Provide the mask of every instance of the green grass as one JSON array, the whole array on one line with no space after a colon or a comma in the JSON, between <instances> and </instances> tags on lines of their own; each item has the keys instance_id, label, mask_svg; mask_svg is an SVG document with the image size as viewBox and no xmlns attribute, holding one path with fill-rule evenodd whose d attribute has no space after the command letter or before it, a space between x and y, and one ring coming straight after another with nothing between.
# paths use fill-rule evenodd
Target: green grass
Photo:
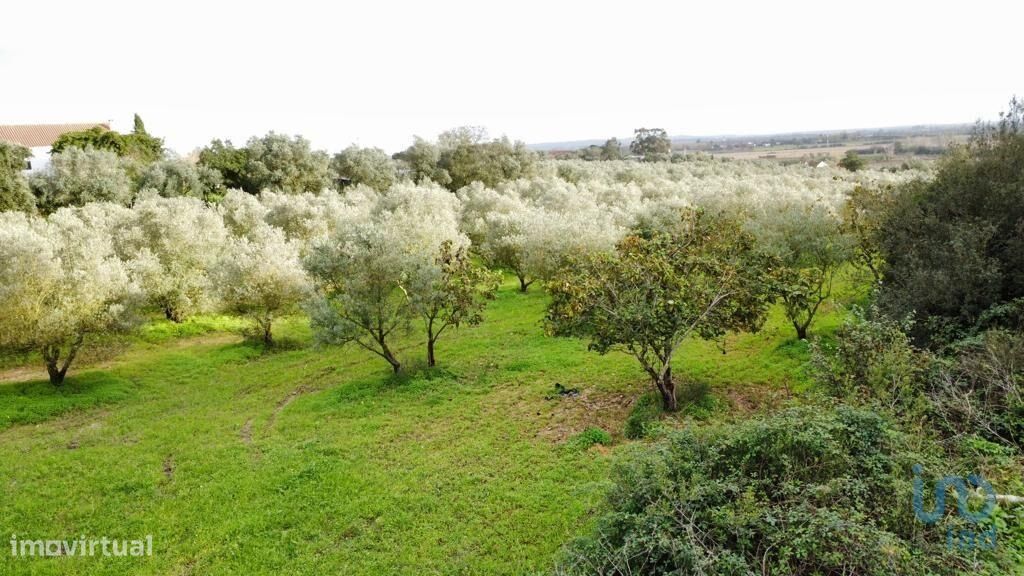
<instances>
[{"instance_id":1,"label":"green grass","mask_svg":"<svg viewBox=\"0 0 1024 576\"><path fill-rule=\"evenodd\" d=\"M280 323L275 333L289 345L268 353L241 340L239 320L209 317L178 326L157 319L132 338L117 340L116 357L96 353L72 368L66 387L56 390L43 381L0 383L0 482L0 533L25 539L138 538L153 534L154 556L149 558L16 558L0 553L0 574L518 574L545 569L563 542L586 531L606 489L609 464L620 446L630 401L648 388L633 359L617 353L601 356L588 352L584 341L545 337L540 321L548 298L536 288L524 296L505 283L482 325L448 335L438 344L439 367L428 371L416 366L424 354L422 338L413 333L398 344L410 372L395 378L383 361L357 348L316 348L301 317ZM671 425L684 425L690 416L714 417L757 407L760 393L806 386L807 345L798 343L777 309L761 333L727 338L723 352L715 343L687 342L676 362L677 374L707 386ZM612 448L570 449L580 432L598 428L610 432ZM841 309L827 310L811 332L828 335L842 319ZM552 396L555 383L582 391L578 398Z\"/></svg>"}]
</instances>

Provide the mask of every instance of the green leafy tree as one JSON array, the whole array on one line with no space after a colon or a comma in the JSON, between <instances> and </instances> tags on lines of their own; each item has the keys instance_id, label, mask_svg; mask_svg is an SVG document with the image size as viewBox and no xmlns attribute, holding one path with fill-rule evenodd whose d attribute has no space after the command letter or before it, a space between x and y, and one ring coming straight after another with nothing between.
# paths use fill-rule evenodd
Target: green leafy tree
<instances>
[{"instance_id":1,"label":"green leafy tree","mask_svg":"<svg viewBox=\"0 0 1024 576\"><path fill-rule=\"evenodd\" d=\"M417 137L412 146L396 156L408 165L416 181L430 180L455 191L474 182L480 182L491 188L501 182L530 176L535 173L538 156L521 142L513 142L505 137L488 141L485 130L480 127L465 126L453 129L441 134L436 145Z\"/></svg>"},{"instance_id":2,"label":"green leafy tree","mask_svg":"<svg viewBox=\"0 0 1024 576\"><path fill-rule=\"evenodd\" d=\"M595 145L590 145L585 148L579 149L577 152L578 157L587 161L596 161L601 159L602 151L602 147Z\"/></svg>"},{"instance_id":3,"label":"green leafy tree","mask_svg":"<svg viewBox=\"0 0 1024 576\"><path fill-rule=\"evenodd\" d=\"M451 180L448 185L449 190L456 190L477 181L492 187L503 181L512 180L533 174L537 158L535 153L531 151L521 142L512 142L506 137L488 142L471 142L464 139L450 139L457 144L453 146L442 146L438 166L448 174Z\"/></svg>"},{"instance_id":4,"label":"green leafy tree","mask_svg":"<svg viewBox=\"0 0 1024 576\"><path fill-rule=\"evenodd\" d=\"M27 160L31 155L31 150L22 146L6 142L0 141L0 212L7 211L14 211L33 212L35 208L35 199L23 174Z\"/></svg>"},{"instance_id":5,"label":"green leafy tree","mask_svg":"<svg viewBox=\"0 0 1024 576\"><path fill-rule=\"evenodd\" d=\"M848 150L838 164L842 168L854 172L864 169L868 163L854 150Z\"/></svg>"},{"instance_id":6,"label":"green leafy tree","mask_svg":"<svg viewBox=\"0 0 1024 576\"><path fill-rule=\"evenodd\" d=\"M441 152L439 147L435 144L416 135L412 145L405 150L395 155L395 159L404 165L415 182L420 183L428 180L447 187L451 182L451 176L439 166Z\"/></svg>"},{"instance_id":7,"label":"green leafy tree","mask_svg":"<svg viewBox=\"0 0 1024 576\"><path fill-rule=\"evenodd\" d=\"M465 246L453 246L452 241L445 241L442 245L434 265L424 270L425 274L413 275L407 291L410 295L413 308L423 319L427 334L427 352L428 366L436 366L435 343L448 328L456 329L463 325L475 326L483 321L482 313L488 301L493 300L500 283L500 275L473 263Z\"/></svg>"},{"instance_id":8,"label":"green leafy tree","mask_svg":"<svg viewBox=\"0 0 1024 576\"><path fill-rule=\"evenodd\" d=\"M547 313L547 330L554 335L586 337L590 339L590 348L602 354L614 349L623 350L637 359L661 395L665 411L677 410L676 389L672 374L672 361L681 343L693 335L706 339L721 338L727 331L760 329L771 296L766 259L756 251L754 238L734 222L691 211L685 213L678 229L668 233L653 233L646 236L631 235L621 241L615 254L598 254L570 264L550 282L552 300Z\"/></svg>"},{"instance_id":9,"label":"green leafy tree","mask_svg":"<svg viewBox=\"0 0 1024 576\"><path fill-rule=\"evenodd\" d=\"M630 145L630 149L632 154L639 156L645 161L653 162L660 161L668 161L671 155L671 142L665 130L658 128L639 128L634 130L634 137Z\"/></svg>"},{"instance_id":10,"label":"green leafy tree","mask_svg":"<svg viewBox=\"0 0 1024 576\"><path fill-rule=\"evenodd\" d=\"M397 179L397 172L395 162L382 150L378 148L363 148L353 145L334 156L331 162L331 168L338 177L348 179L351 184L364 184L379 191L384 191L391 187Z\"/></svg>"},{"instance_id":11,"label":"green leafy tree","mask_svg":"<svg viewBox=\"0 0 1024 576\"><path fill-rule=\"evenodd\" d=\"M163 139L152 136L147 132L143 121L139 115L135 113L133 121L133 132L122 137L125 143L125 155L145 163L150 163L158 160L163 157L164 151L164 144Z\"/></svg>"},{"instance_id":12,"label":"green leafy tree","mask_svg":"<svg viewBox=\"0 0 1024 576\"><path fill-rule=\"evenodd\" d=\"M216 171L220 174L224 187L230 189L245 190L243 174L246 163L246 148L235 148L230 140L224 141L217 139L199 152L199 165Z\"/></svg>"},{"instance_id":13,"label":"green leafy tree","mask_svg":"<svg viewBox=\"0 0 1024 576\"><path fill-rule=\"evenodd\" d=\"M600 159L608 161L615 160L620 160L622 157L622 150L621 145L617 138L614 137L607 140L601 148Z\"/></svg>"},{"instance_id":14,"label":"green leafy tree","mask_svg":"<svg viewBox=\"0 0 1024 576\"><path fill-rule=\"evenodd\" d=\"M849 259L850 240L842 231L840 222L820 201L802 205L779 201L763 208L762 221L757 229L760 245L777 260L778 264L772 271L775 289L782 301L788 318L794 328L799 339L804 340L819 309L831 296L834 277L839 268Z\"/></svg>"},{"instance_id":15,"label":"green leafy tree","mask_svg":"<svg viewBox=\"0 0 1024 576\"><path fill-rule=\"evenodd\" d=\"M71 148L106 150L114 153L122 157L132 158L143 163L150 163L159 160L163 155L163 140L150 135L146 130L142 120L137 113L134 118L134 128L132 133L126 134L121 134L101 126L97 126L86 130L63 133L54 143L51 150L51 154L61 153Z\"/></svg>"},{"instance_id":16,"label":"green leafy tree","mask_svg":"<svg viewBox=\"0 0 1024 576\"><path fill-rule=\"evenodd\" d=\"M122 135L118 133L101 126L97 126L86 130L67 132L61 135L53 144L51 148L51 154L59 154L70 148L105 150L112 152L120 156L124 156L126 152L126 146Z\"/></svg>"},{"instance_id":17,"label":"green leafy tree","mask_svg":"<svg viewBox=\"0 0 1024 576\"><path fill-rule=\"evenodd\" d=\"M851 240L852 260L854 264L870 272L877 286L882 280L883 257L879 231L882 222L891 206L894 193L891 187L868 187L859 185L849 193L842 209L842 230Z\"/></svg>"},{"instance_id":18,"label":"green leafy tree","mask_svg":"<svg viewBox=\"0 0 1024 576\"><path fill-rule=\"evenodd\" d=\"M223 189L223 180L220 172L203 165L199 165L180 159L165 159L144 167L139 172L137 179L137 187L140 191L147 190L154 191L163 197L191 197L212 201L220 195Z\"/></svg>"},{"instance_id":19,"label":"green leafy tree","mask_svg":"<svg viewBox=\"0 0 1024 576\"><path fill-rule=\"evenodd\" d=\"M247 144L241 175L244 190L253 193L269 190L293 194L308 192L318 193L332 187L332 181L328 155L322 151L313 150L309 141L300 136L290 137L271 132L265 136L250 139Z\"/></svg>"}]
</instances>

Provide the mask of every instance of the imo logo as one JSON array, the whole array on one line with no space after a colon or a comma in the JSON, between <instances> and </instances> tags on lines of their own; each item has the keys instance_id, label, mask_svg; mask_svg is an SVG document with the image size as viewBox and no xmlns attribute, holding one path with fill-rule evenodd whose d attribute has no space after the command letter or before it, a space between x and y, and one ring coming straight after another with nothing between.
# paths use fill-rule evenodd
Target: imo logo
<instances>
[{"instance_id":1,"label":"imo logo","mask_svg":"<svg viewBox=\"0 0 1024 576\"><path fill-rule=\"evenodd\" d=\"M951 487L956 491L958 513L962 519L971 524L978 524L991 516L996 504L996 494L992 486L979 475L971 474L965 478L958 476L946 476L936 483L934 490L934 509L930 512L924 510L924 482L922 478L923 467L919 464L913 466L914 477L913 484L913 509L918 520L926 524L935 524L944 517L947 490ZM980 532L973 529L967 529L956 531L951 527L947 528L946 539L948 548L990 550L996 548L996 530L993 525L989 530ZM972 511L969 506L970 491L969 485L984 492L984 504L978 511Z\"/></svg>"}]
</instances>

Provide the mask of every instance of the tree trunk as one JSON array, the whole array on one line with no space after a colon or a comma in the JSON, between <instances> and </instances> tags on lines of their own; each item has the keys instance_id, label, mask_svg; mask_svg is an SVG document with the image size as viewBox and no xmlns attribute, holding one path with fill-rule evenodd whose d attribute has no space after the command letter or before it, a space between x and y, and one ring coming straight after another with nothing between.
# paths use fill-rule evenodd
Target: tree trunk
<instances>
[{"instance_id":1,"label":"tree trunk","mask_svg":"<svg viewBox=\"0 0 1024 576\"><path fill-rule=\"evenodd\" d=\"M61 386L64 382L68 370L84 340L84 335L79 335L76 339L70 346L68 353L62 364L59 362L61 350L59 346L47 346L42 349L41 354L45 362L50 382L55 386Z\"/></svg>"},{"instance_id":2,"label":"tree trunk","mask_svg":"<svg viewBox=\"0 0 1024 576\"><path fill-rule=\"evenodd\" d=\"M175 323L181 323L183 320L181 313L177 310L172 307L166 306L164 308L165 317L166 319Z\"/></svg>"},{"instance_id":3,"label":"tree trunk","mask_svg":"<svg viewBox=\"0 0 1024 576\"><path fill-rule=\"evenodd\" d=\"M520 292L524 293L527 292L528 288L533 281L526 282L525 275L517 273L518 278L520 283Z\"/></svg>"},{"instance_id":4,"label":"tree trunk","mask_svg":"<svg viewBox=\"0 0 1024 576\"><path fill-rule=\"evenodd\" d=\"M433 367L436 365L435 350L435 343L437 336L434 332L433 328L434 322L434 317L430 316L427 321L427 330L428 334L427 349L427 353L428 367Z\"/></svg>"},{"instance_id":5,"label":"tree trunk","mask_svg":"<svg viewBox=\"0 0 1024 576\"><path fill-rule=\"evenodd\" d=\"M801 324L794 321L793 324L796 330L797 336L799 340L806 340L807 338L808 327L809 323Z\"/></svg>"},{"instance_id":6,"label":"tree trunk","mask_svg":"<svg viewBox=\"0 0 1024 576\"><path fill-rule=\"evenodd\" d=\"M57 359L47 360L46 365L49 378L51 384L58 387L62 385L65 379L66 371L58 368Z\"/></svg>"},{"instance_id":7,"label":"tree trunk","mask_svg":"<svg viewBox=\"0 0 1024 576\"><path fill-rule=\"evenodd\" d=\"M268 321L263 324L263 333L262 337L263 343L266 347L270 347L274 344L273 340L272 331L272 323Z\"/></svg>"},{"instance_id":8,"label":"tree trunk","mask_svg":"<svg viewBox=\"0 0 1024 576\"><path fill-rule=\"evenodd\" d=\"M663 403L663 409L667 412L674 412L678 409L675 386L673 381L670 367L667 367L658 387L662 395Z\"/></svg>"},{"instance_id":9,"label":"tree trunk","mask_svg":"<svg viewBox=\"0 0 1024 576\"><path fill-rule=\"evenodd\" d=\"M382 355L389 363L392 367L395 374L400 373L401 364L386 344L383 336L378 338L378 342L381 347Z\"/></svg>"}]
</instances>

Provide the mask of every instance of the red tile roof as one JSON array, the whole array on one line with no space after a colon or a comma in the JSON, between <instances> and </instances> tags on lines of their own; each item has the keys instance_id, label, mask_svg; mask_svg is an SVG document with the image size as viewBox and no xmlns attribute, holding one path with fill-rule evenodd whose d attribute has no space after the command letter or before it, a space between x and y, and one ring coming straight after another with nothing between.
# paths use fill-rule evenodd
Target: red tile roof
<instances>
[{"instance_id":1,"label":"red tile roof","mask_svg":"<svg viewBox=\"0 0 1024 576\"><path fill-rule=\"evenodd\" d=\"M40 147L51 146L63 133L86 130L99 126L109 131L110 127L108 123L76 123L71 124L23 125L0 125L0 140L18 144L28 147Z\"/></svg>"}]
</instances>

